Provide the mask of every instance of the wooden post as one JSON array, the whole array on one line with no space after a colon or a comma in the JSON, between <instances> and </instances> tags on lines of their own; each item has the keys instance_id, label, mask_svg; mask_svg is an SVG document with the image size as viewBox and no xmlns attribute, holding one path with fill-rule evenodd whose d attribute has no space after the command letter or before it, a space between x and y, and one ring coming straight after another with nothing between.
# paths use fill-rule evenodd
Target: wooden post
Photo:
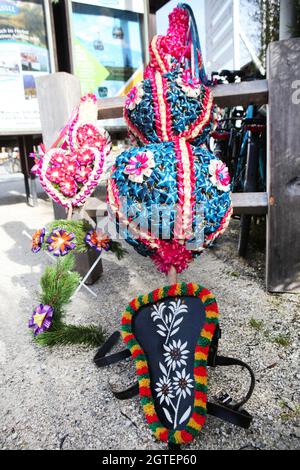
<instances>
[{"instance_id":1,"label":"wooden post","mask_svg":"<svg viewBox=\"0 0 300 470\"><path fill-rule=\"evenodd\" d=\"M168 273L168 282L171 286L172 285L177 283L177 273L174 267L175 266L171 266L171 267Z\"/></svg>"},{"instance_id":2,"label":"wooden post","mask_svg":"<svg viewBox=\"0 0 300 470\"><path fill-rule=\"evenodd\" d=\"M36 79L37 94L39 107L43 138L43 141L47 149L49 148L58 136L61 129L67 122L73 110L79 103L81 96L81 89L79 79L72 75L64 72L60 72L41 77Z\"/></svg>"},{"instance_id":3,"label":"wooden post","mask_svg":"<svg viewBox=\"0 0 300 470\"><path fill-rule=\"evenodd\" d=\"M300 137L299 127L300 121L300 39L289 39L273 43L268 48L268 78L269 90L268 123L268 185L269 207L267 233L267 258L266 275L267 289L272 292L300 292Z\"/></svg>"},{"instance_id":4,"label":"wooden post","mask_svg":"<svg viewBox=\"0 0 300 470\"><path fill-rule=\"evenodd\" d=\"M295 0L280 0L280 40L284 40L293 37L294 33L292 29L296 27L296 17L297 19L296 10L296 4Z\"/></svg>"}]
</instances>

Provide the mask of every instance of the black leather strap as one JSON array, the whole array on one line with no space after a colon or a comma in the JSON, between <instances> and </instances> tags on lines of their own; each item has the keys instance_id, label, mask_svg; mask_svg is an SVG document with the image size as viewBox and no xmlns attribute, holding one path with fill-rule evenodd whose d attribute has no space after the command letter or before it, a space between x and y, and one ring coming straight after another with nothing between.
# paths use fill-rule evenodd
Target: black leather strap
<instances>
[{"instance_id":1,"label":"black leather strap","mask_svg":"<svg viewBox=\"0 0 300 470\"><path fill-rule=\"evenodd\" d=\"M248 412L244 410L236 410L224 405L218 403L208 402L207 405L207 413L218 418L230 423L241 427L247 429L249 428L252 420L252 416ZM112 389L111 390L115 397L121 400L131 399L139 394L139 386L137 382L127 389L119 392L117 392Z\"/></svg>"},{"instance_id":2,"label":"black leather strap","mask_svg":"<svg viewBox=\"0 0 300 470\"><path fill-rule=\"evenodd\" d=\"M246 395L242 400L235 404L232 408L236 409L234 410L239 410L250 398L253 392L255 385L255 377L253 372L250 366L246 363L238 359L229 357L221 356L217 356L215 362L216 366L232 366L237 365L246 368L250 374L251 380L249 389Z\"/></svg>"},{"instance_id":3,"label":"black leather strap","mask_svg":"<svg viewBox=\"0 0 300 470\"><path fill-rule=\"evenodd\" d=\"M241 409L240 410L236 410L224 405L218 404L220 403L207 402L207 413L218 418L230 423L241 427L247 429L249 428L252 420L252 416L245 410Z\"/></svg>"},{"instance_id":4,"label":"black leather strap","mask_svg":"<svg viewBox=\"0 0 300 470\"><path fill-rule=\"evenodd\" d=\"M111 351L111 350L117 343L120 337L120 333L121 332L117 331L112 334L104 344L100 347L95 356L94 359L95 364L99 367L104 367L118 362L122 360L131 356L130 350L126 349L106 357L107 353Z\"/></svg>"},{"instance_id":5,"label":"black leather strap","mask_svg":"<svg viewBox=\"0 0 300 470\"><path fill-rule=\"evenodd\" d=\"M210 366L232 366L237 365L246 368L250 374L251 380L249 390L244 399L237 403L231 404L207 402L207 412L211 415L223 420L239 426L248 429L252 420L252 416L245 410L241 407L251 398L255 384L255 377L253 372L249 365L238 359L222 356L217 356L218 340L220 337L220 329L215 334L212 344L210 357L208 362ZM117 343L120 337L120 332L115 331L108 339L98 350L94 358L95 364L99 367L103 367L120 361L131 356L130 350L126 349L112 355L106 356ZM120 391L111 390L115 397L121 400L127 400L139 394L139 384L137 382L127 389ZM170 444L168 449L176 449L175 445Z\"/></svg>"},{"instance_id":6,"label":"black leather strap","mask_svg":"<svg viewBox=\"0 0 300 470\"><path fill-rule=\"evenodd\" d=\"M208 366L215 367L216 365L216 359L218 351L218 346L219 340L221 337L221 330L218 325L217 328L216 328L210 345L207 363Z\"/></svg>"},{"instance_id":7,"label":"black leather strap","mask_svg":"<svg viewBox=\"0 0 300 470\"><path fill-rule=\"evenodd\" d=\"M130 387L129 388L122 391L115 391L111 386L111 390L113 394L116 398L120 400L124 400L132 398L138 395L139 393L139 386L138 382L136 382Z\"/></svg>"}]
</instances>

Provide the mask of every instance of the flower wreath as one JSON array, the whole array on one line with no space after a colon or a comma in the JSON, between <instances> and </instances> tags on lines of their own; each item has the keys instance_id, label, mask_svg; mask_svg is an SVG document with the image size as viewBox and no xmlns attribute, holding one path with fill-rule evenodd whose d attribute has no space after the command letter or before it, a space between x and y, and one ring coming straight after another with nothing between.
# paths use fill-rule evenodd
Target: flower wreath
<instances>
[{"instance_id":1,"label":"flower wreath","mask_svg":"<svg viewBox=\"0 0 300 470\"><path fill-rule=\"evenodd\" d=\"M48 225L48 227L36 230L32 236L32 252L36 253L45 250L57 257L56 265L47 267L41 279L42 292L39 305L34 308L28 325L33 331L35 339L41 344L52 345L56 344L79 343L98 345L103 341L103 330L92 326L80 326L68 325L63 322L64 306L69 303L80 282L80 275L74 271L74 254L85 253L92 248L101 254L102 250L110 251L116 255L118 259L122 258L126 252L118 242L112 240L106 235L95 229L85 220L56 220Z\"/></svg>"},{"instance_id":2,"label":"flower wreath","mask_svg":"<svg viewBox=\"0 0 300 470\"><path fill-rule=\"evenodd\" d=\"M35 159L34 173L38 174L42 187L50 196L56 202L67 208L82 206L98 184L103 172L105 160L111 149L111 140L107 131L97 125L97 101L95 95L88 94L81 98L80 104L73 114L70 120L61 132L58 138L47 152L43 144L39 146L39 151L32 155Z\"/></svg>"}]
</instances>

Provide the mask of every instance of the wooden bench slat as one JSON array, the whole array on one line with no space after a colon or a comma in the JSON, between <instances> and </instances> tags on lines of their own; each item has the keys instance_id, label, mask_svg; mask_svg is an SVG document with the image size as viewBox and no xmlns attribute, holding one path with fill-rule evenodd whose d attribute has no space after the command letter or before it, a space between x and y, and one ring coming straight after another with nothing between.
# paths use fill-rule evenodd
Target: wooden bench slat
<instances>
[{"instance_id":1,"label":"wooden bench slat","mask_svg":"<svg viewBox=\"0 0 300 470\"><path fill-rule=\"evenodd\" d=\"M236 215L248 214L251 215L262 215L267 214L268 210L268 197L267 193L263 192L258 192L256 193L233 193L232 198L234 213Z\"/></svg>"},{"instance_id":2,"label":"wooden bench slat","mask_svg":"<svg viewBox=\"0 0 300 470\"><path fill-rule=\"evenodd\" d=\"M267 214L268 210L268 198L267 193L262 192L260 193L232 193L232 199L234 211L234 215L240 215L244 214L255 215L262 215ZM88 202L85 208L91 217L95 217L98 210L104 211L106 207L106 203L100 200L93 197L90 203Z\"/></svg>"},{"instance_id":3,"label":"wooden bench slat","mask_svg":"<svg viewBox=\"0 0 300 470\"><path fill-rule=\"evenodd\" d=\"M213 91L215 102L221 107L243 106L245 107L251 103L257 105L262 105L268 103L268 80L254 80L256 81L242 82L237 84L219 85L214 88Z\"/></svg>"},{"instance_id":4,"label":"wooden bench slat","mask_svg":"<svg viewBox=\"0 0 300 470\"><path fill-rule=\"evenodd\" d=\"M216 104L217 104L221 107L234 106L246 106L250 103L258 105L266 104L268 101L268 84L267 80L255 80L257 81L244 82L237 84L219 85L213 88L213 92ZM125 102L125 97L116 97L112 98L98 99L98 119L108 119L123 117L123 109Z\"/></svg>"}]
</instances>

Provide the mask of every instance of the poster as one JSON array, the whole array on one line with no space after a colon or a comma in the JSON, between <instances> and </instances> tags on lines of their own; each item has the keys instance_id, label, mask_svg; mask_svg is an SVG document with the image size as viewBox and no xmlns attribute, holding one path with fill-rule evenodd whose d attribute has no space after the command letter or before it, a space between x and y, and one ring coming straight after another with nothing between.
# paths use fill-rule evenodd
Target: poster
<instances>
[{"instance_id":1,"label":"poster","mask_svg":"<svg viewBox=\"0 0 300 470\"><path fill-rule=\"evenodd\" d=\"M16 1L10 0L0 0L0 134L36 131L40 130L40 124L35 79L39 76L50 73L50 63L43 0Z\"/></svg>"},{"instance_id":2,"label":"poster","mask_svg":"<svg viewBox=\"0 0 300 470\"><path fill-rule=\"evenodd\" d=\"M111 97L126 94L126 85L138 72L142 73L143 59L143 47L141 26L143 15L137 12L120 9L123 2L115 0L112 8L104 7L105 2L72 2L72 20L73 42L74 73L80 80L83 93L92 92L99 98Z\"/></svg>"}]
</instances>

